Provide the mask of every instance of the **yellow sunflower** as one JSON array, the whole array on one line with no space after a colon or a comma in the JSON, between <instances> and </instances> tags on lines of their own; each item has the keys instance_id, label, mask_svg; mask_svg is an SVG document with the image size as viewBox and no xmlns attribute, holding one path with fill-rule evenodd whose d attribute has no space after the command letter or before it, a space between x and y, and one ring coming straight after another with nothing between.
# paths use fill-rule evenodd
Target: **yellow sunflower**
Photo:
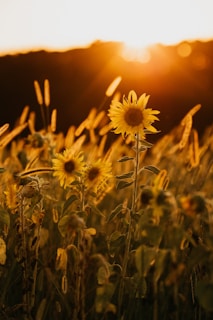
<instances>
[{"instance_id":1,"label":"yellow sunflower","mask_svg":"<svg viewBox=\"0 0 213 320\"><path fill-rule=\"evenodd\" d=\"M96 193L101 187L106 186L110 178L112 178L112 167L110 162L104 161L100 159L99 159L85 169L84 179L86 188L92 190Z\"/></svg>"},{"instance_id":2,"label":"yellow sunflower","mask_svg":"<svg viewBox=\"0 0 213 320\"><path fill-rule=\"evenodd\" d=\"M60 153L56 154L56 158L52 160L53 164L53 171L54 169L53 175L57 177L58 177L61 186L66 188L69 184L73 182L76 178L78 176L82 173L83 170L85 165L83 161L83 157L82 153L74 154L72 153L71 149L67 149L62 153Z\"/></svg>"},{"instance_id":3,"label":"yellow sunflower","mask_svg":"<svg viewBox=\"0 0 213 320\"><path fill-rule=\"evenodd\" d=\"M151 132L156 133L157 129L151 125L155 120L159 120L155 115L160 113L161 111L149 109L151 108L146 109L147 104L150 96L143 93L137 100L137 94L132 90L128 93L128 98L123 97L123 103L113 100L109 110L108 115L111 121L112 126L116 134L122 134L123 138L129 135L134 136L135 134L139 134L141 138L145 138L144 128Z\"/></svg>"}]
</instances>

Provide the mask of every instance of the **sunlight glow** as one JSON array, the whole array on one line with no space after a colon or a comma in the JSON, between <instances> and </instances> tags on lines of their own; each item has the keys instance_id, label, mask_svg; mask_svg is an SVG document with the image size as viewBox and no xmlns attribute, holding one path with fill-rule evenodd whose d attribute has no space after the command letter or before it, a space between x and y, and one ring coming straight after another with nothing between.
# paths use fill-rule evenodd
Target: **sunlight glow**
<instances>
[{"instance_id":1,"label":"sunlight glow","mask_svg":"<svg viewBox=\"0 0 213 320\"><path fill-rule=\"evenodd\" d=\"M146 47L124 45L123 49L121 53L122 56L125 60L130 61L138 61L142 63L146 63L150 61L151 56L147 45Z\"/></svg>"},{"instance_id":2,"label":"sunlight glow","mask_svg":"<svg viewBox=\"0 0 213 320\"><path fill-rule=\"evenodd\" d=\"M107 41L116 41L123 42L130 46L138 48L156 43L169 44L175 44L184 40L209 39L213 37L212 9L212 0L181 0L177 1L165 0L158 1L156 0L110 0L106 1L92 0L88 1L84 0L80 0L76 1L72 0L35 0L21 0L17 1L13 0L1 0L0 5L0 31L1 35L0 52L7 52L27 50L36 50L39 48L53 50L60 50L69 49L74 47L87 46L96 40ZM148 55L143 51L142 55L148 59Z\"/></svg>"}]
</instances>

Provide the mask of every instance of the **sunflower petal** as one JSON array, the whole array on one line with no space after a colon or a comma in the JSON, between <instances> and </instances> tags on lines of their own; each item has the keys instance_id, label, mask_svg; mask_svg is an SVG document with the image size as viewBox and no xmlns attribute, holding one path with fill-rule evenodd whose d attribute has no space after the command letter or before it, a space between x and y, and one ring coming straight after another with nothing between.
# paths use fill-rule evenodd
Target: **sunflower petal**
<instances>
[{"instance_id":1,"label":"sunflower petal","mask_svg":"<svg viewBox=\"0 0 213 320\"><path fill-rule=\"evenodd\" d=\"M129 103L133 104L137 104L137 95L135 91L133 90L131 90L128 95L128 99Z\"/></svg>"}]
</instances>

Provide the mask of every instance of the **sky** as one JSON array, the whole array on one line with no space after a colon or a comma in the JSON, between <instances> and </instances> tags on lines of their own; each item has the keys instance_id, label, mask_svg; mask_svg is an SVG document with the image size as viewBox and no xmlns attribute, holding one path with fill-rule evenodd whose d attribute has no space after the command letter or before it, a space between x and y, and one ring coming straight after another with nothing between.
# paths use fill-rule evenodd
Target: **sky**
<instances>
[{"instance_id":1,"label":"sky","mask_svg":"<svg viewBox=\"0 0 213 320\"><path fill-rule=\"evenodd\" d=\"M88 46L93 42L98 40L103 41L116 41L123 42L131 46L142 47L156 43L169 44L175 44L181 41L188 40L208 40L213 38L213 21L212 17L213 7L213 0L0 0L0 54L4 54L11 53L42 49L49 50L64 50L76 47Z\"/></svg>"}]
</instances>

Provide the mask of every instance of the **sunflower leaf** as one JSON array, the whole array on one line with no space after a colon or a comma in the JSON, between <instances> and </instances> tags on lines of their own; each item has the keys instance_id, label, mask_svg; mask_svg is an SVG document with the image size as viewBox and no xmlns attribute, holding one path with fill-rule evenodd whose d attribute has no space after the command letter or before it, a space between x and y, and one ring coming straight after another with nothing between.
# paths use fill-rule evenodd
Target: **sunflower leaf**
<instances>
[{"instance_id":1,"label":"sunflower leaf","mask_svg":"<svg viewBox=\"0 0 213 320\"><path fill-rule=\"evenodd\" d=\"M80 185L80 182L77 180L75 180L71 182L70 184L71 186L74 185L72 186Z\"/></svg>"},{"instance_id":2,"label":"sunflower leaf","mask_svg":"<svg viewBox=\"0 0 213 320\"><path fill-rule=\"evenodd\" d=\"M152 134L159 133L162 131L158 130L154 131L155 132L145 129L144 128L144 133L147 134Z\"/></svg>"},{"instance_id":3,"label":"sunflower leaf","mask_svg":"<svg viewBox=\"0 0 213 320\"><path fill-rule=\"evenodd\" d=\"M155 248L151 248L144 245L142 245L138 247L135 252L135 259L136 267L141 277L142 276L144 277L148 275L147 274L151 266L155 260L156 256L157 253Z\"/></svg>"},{"instance_id":4,"label":"sunflower leaf","mask_svg":"<svg viewBox=\"0 0 213 320\"><path fill-rule=\"evenodd\" d=\"M71 195L65 202L63 208L63 212L65 212L72 203L78 199L76 195Z\"/></svg>"},{"instance_id":5,"label":"sunflower leaf","mask_svg":"<svg viewBox=\"0 0 213 320\"><path fill-rule=\"evenodd\" d=\"M83 229L85 228L85 224L84 219L79 216L79 211L78 214L74 211L73 211L68 214L65 215L59 220L58 225L58 229L62 237L66 237L66 235L72 232L76 232L78 230Z\"/></svg>"},{"instance_id":6,"label":"sunflower leaf","mask_svg":"<svg viewBox=\"0 0 213 320\"><path fill-rule=\"evenodd\" d=\"M0 205L0 223L7 225L9 228L10 224L10 216L8 212L2 207Z\"/></svg>"},{"instance_id":7,"label":"sunflower leaf","mask_svg":"<svg viewBox=\"0 0 213 320\"><path fill-rule=\"evenodd\" d=\"M131 185L132 185L133 181L129 182L121 180L121 182L120 180L116 186L117 191L118 190L123 189Z\"/></svg>"},{"instance_id":8,"label":"sunflower leaf","mask_svg":"<svg viewBox=\"0 0 213 320\"><path fill-rule=\"evenodd\" d=\"M213 310L212 302L213 298L213 283L208 281L199 281L197 285L196 291L196 295L200 304L203 308L209 312L212 312Z\"/></svg>"},{"instance_id":9,"label":"sunflower leaf","mask_svg":"<svg viewBox=\"0 0 213 320\"><path fill-rule=\"evenodd\" d=\"M119 231L115 231L110 235L109 242L109 252L112 256L117 252L120 250L121 246L123 246L125 243L125 234L123 234Z\"/></svg>"},{"instance_id":10,"label":"sunflower leaf","mask_svg":"<svg viewBox=\"0 0 213 320\"><path fill-rule=\"evenodd\" d=\"M152 165L146 165L148 166L144 166L143 169L146 170L150 171L155 174L158 174L160 171L158 168Z\"/></svg>"},{"instance_id":11,"label":"sunflower leaf","mask_svg":"<svg viewBox=\"0 0 213 320\"><path fill-rule=\"evenodd\" d=\"M104 217L104 215L100 209L99 211L99 208L91 203L90 202L90 207L93 213L97 215L97 216Z\"/></svg>"},{"instance_id":12,"label":"sunflower leaf","mask_svg":"<svg viewBox=\"0 0 213 320\"><path fill-rule=\"evenodd\" d=\"M142 146L141 145L138 149L134 147L131 148L135 151L138 150L140 152L146 151L147 149L147 147Z\"/></svg>"},{"instance_id":13,"label":"sunflower leaf","mask_svg":"<svg viewBox=\"0 0 213 320\"><path fill-rule=\"evenodd\" d=\"M131 178L133 176L134 172L135 171L130 171L130 172L120 175L116 175L116 178L119 179Z\"/></svg>"},{"instance_id":14,"label":"sunflower leaf","mask_svg":"<svg viewBox=\"0 0 213 320\"><path fill-rule=\"evenodd\" d=\"M150 148L154 145L153 144L145 140L140 140L140 147Z\"/></svg>"},{"instance_id":15,"label":"sunflower leaf","mask_svg":"<svg viewBox=\"0 0 213 320\"><path fill-rule=\"evenodd\" d=\"M91 194L89 195L95 198L97 197L97 193L93 192L88 193Z\"/></svg>"},{"instance_id":16,"label":"sunflower leaf","mask_svg":"<svg viewBox=\"0 0 213 320\"><path fill-rule=\"evenodd\" d=\"M110 215L109 214L108 222L112 221L122 210L123 208L123 204L118 204L120 205L116 206L116 208L112 211Z\"/></svg>"},{"instance_id":17,"label":"sunflower leaf","mask_svg":"<svg viewBox=\"0 0 213 320\"><path fill-rule=\"evenodd\" d=\"M116 161L120 162L124 162L127 161L132 160L135 158L133 157L125 156L123 157Z\"/></svg>"}]
</instances>

